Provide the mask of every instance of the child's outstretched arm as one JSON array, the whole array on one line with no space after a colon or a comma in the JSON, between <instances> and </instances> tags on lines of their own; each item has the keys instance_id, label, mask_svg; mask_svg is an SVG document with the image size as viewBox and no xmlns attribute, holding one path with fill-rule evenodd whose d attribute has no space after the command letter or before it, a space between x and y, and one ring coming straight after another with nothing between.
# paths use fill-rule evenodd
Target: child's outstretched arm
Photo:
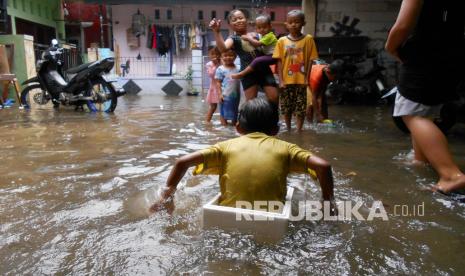
<instances>
[{"instance_id":1,"label":"child's outstretched arm","mask_svg":"<svg viewBox=\"0 0 465 276\"><path fill-rule=\"evenodd\" d=\"M220 32L221 22L222 21L215 18L214 18L210 21L209 26L212 30L214 34L215 39L217 48L222 52L226 51L226 50L231 48L233 46L233 42L231 38L227 38L225 42Z\"/></svg>"},{"instance_id":2,"label":"child's outstretched arm","mask_svg":"<svg viewBox=\"0 0 465 276\"><path fill-rule=\"evenodd\" d=\"M323 200L328 201L332 201L334 197L334 188L332 172L331 165L325 160L317 156L313 155L308 158L307 163L307 167L315 171L321 187Z\"/></svg>"},{"instance_id":3,"label":"child's outstretched arm","mask_svg":"<svg viewBox=\"0 0 465 276\"><path fill-rule=\"evenodd\" d=\"M247 41L251 44L253 45L251 46L257 47L264 46L265 44L258 40L254 38L251 34L246 34L248 35L242 35L241 38Z\"/></svg>"},{"instance_id":4,"label":"child's outstretched arm","mask_svg":"<svg viewBox=\"0 0 465 276\"><path fill-rule=\"evenodd\" d=\"M177 160L169 175L167 180L166 187L163 191L161 195L161 199L150 207L149 210L152 213L160 210L165 208L167 203L171 202L177 186L179 182L185 174L188 168L199 164L204 161L203 155L199 152L195 152L190 154L189 154L182 157Z\"/></svg>"}]
</instances>

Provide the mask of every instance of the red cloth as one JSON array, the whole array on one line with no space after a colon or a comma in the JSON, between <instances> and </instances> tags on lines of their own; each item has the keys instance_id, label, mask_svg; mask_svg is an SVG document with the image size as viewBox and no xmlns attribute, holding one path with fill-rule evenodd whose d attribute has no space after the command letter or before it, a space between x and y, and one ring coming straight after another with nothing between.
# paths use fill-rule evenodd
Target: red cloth
<instances>
[{"instance_id":1,"label":"red cloth","mask_svg":"<svg viewBox=\"0 0 465 276\"><path fill-rule=\"evenodd\" d=\"M156 26L157 25L153 24L151 29L152 35L152 49L156 49L157 47L157 37Z\"/></svg>"}]
</instances>

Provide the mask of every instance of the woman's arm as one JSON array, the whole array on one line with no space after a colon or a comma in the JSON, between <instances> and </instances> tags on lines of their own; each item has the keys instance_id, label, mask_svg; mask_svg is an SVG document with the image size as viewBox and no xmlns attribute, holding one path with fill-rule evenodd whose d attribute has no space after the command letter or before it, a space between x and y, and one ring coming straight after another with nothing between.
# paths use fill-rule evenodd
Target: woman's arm
<instances>
[{"instance_id":1,"label":"woman's arm","mask_svg":"<svg viewBox=\"0 0 465 276\"><path fill-rule=\"evenodd\" d=\"M189 154L182 157L177 160L169 175L167 180L166 187L163 191L161 195L161 199L150 207L149 211L153 213L161 209L165 208L165 205L171 201L174 194L177 186L179 182L185 174L188 168L199 164L204 162L203 155L199 152L196 152Z\"/></svg>"},{"instance_id":2,"label":"woman's arm","mask_svg":"<svg viewBox=\"0 0 465 276\"><path fill-rule=\"evenodd\" d=\"M423 4L423 0L403 0L401 6L397 19L389 33L385 47L386 51L401 61L398 53L399 49L406 41L414 29L417 23L418 18L421 12L421 9Z\"/></svg>"},{"instance_id":3,"label":"woman's arm","mask_svg":"<svg viewBox=\"0 0 465 276\"><path fill-rule=\"evenodd\" d=\"M213 18L209 24L209 26L212 30L214 34L216 45L220 51L221 52L223 52L233 47L233 42L231 38L227 38L225 42L220 32L221 22L222 21L215 18Z\"/></svg>"}]
</instances>

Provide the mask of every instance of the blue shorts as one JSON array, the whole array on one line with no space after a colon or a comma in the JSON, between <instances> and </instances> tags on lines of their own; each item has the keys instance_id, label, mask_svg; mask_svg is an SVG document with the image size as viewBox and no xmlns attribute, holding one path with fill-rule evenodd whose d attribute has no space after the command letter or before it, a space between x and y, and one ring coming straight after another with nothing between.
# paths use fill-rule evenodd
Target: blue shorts
<instances>
[{"instance_id":1,"label":"blue shorts","mask_svg":"<svg viewBox=\"0 0 465 276\"><path fill-rule=\"evenodd\" d=\"M238 116L239 98L240 97L233 97L235 98L229 97L224 97L224 99L220 106L220 116L226 120L229 120L236 121Z\"/></svg>"}]
</instances>

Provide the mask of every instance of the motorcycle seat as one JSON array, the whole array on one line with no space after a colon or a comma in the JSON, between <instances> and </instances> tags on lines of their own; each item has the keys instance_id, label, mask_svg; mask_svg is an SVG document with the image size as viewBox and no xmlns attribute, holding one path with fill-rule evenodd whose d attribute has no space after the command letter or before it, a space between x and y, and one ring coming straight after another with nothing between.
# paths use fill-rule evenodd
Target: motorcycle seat
<instances>
[{"instance_id":1,"label":"motorcycle seat","mask_svg":"<svg viewBox=\"0 0 465 276\"><path fill-rule=\"evenodd\" d=\"M76 67L71 68L66 71L67 74L75 74L80 72L86 69L95 62L89 62L91 63L86 63L78 66Z\"/></svg>"}]
</instances>

